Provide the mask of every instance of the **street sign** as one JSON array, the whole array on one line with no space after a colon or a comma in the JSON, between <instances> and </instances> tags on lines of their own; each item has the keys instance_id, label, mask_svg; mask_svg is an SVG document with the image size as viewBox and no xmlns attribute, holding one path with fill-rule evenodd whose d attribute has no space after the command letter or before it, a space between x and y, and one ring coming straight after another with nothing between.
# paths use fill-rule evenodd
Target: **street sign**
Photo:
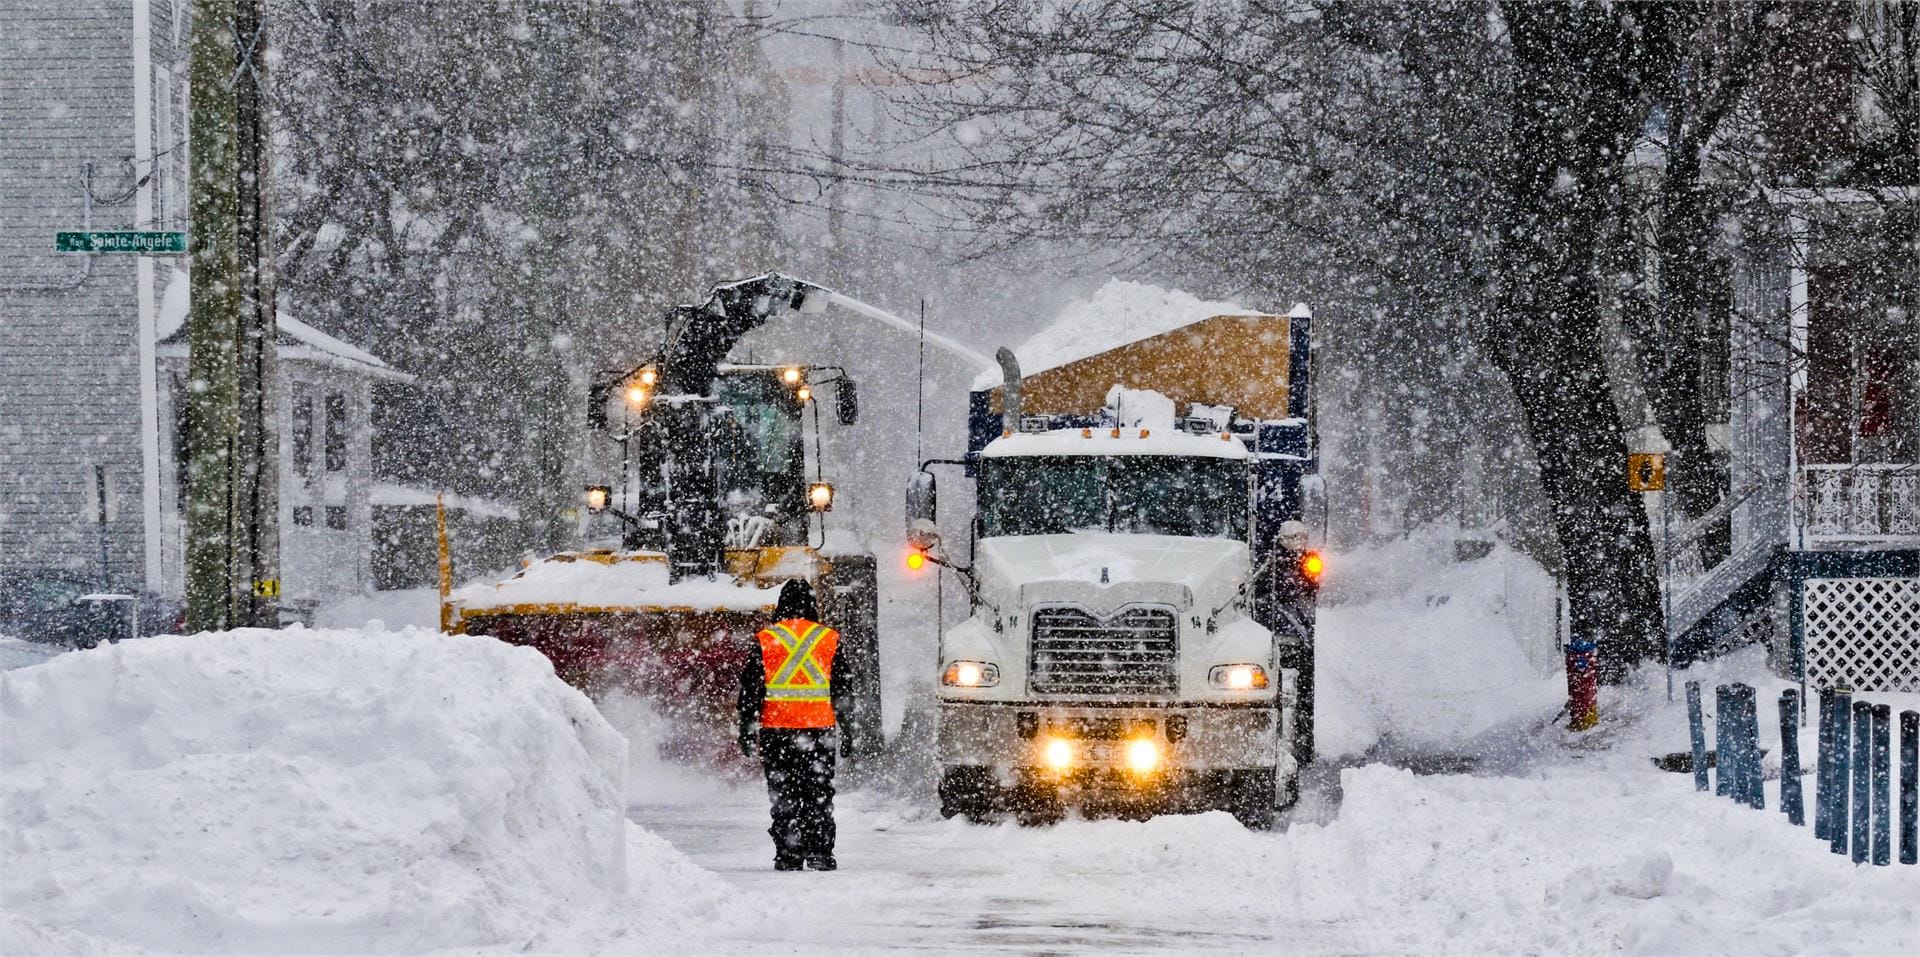
<instances>
[{"instance_id":1,"label":"street sign","mask_svg":"<svg viewBox=\"0 0 1920 957\"><path fill-rule=\"evenodd\" d=\"M186 233L182 231L61 231L56 233L56 253L123 253L147 255L169 255L184 254L188 251Z\"/></svg>"},{"instance_id":2,"label":"street sign","mask_svg":"<svg viewBox=\"0 0 1920 957\"><path fill-rule=\"evenodd\" d=\"M1628 459L1628 482L1631 490L1637 492L1659 492L1664 490L1665 482L1665 455L1660 453L1630 453Z\"/></svg>"}]
</instances>

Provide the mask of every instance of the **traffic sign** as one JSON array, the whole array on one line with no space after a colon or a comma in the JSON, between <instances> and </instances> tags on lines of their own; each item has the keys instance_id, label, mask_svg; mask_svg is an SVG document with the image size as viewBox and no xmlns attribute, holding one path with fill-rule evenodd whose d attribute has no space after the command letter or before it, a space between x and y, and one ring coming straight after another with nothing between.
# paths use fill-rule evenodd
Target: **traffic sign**
<instances>
[{"instance_id":1,"label":"traffic sign","mask_svg":"<svg viewBox=\"0 0 1920 957\"><path fill-rule=\"evenodd\" d=\"M1666 469L1664 453L1630 453L1628 459L1628 482L1631 490L1637 492L1659 492L1664 490Z\"/></svg>"},{"instance_id":2,"label":"traffic sign","mask_svg":"<svg viewBox=\"0 0 1920 957\"><path fill-rule=\"evenodd\" d=\"M61 231L56 233L56 253L125 253L147 255L173 255L187 253L187 240L185 231Z\"/></svg>"}]
</instances>

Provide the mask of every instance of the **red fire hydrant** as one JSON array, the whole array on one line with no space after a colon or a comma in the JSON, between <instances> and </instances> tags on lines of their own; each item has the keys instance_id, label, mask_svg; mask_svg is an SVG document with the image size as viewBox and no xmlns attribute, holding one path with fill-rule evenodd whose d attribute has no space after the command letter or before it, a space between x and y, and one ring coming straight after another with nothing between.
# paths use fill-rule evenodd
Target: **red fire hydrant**
<instances>
[{"instance_id":1,"label":"red fire hydrant","mask_svg":"<svg viewBox=\"0 0 1920 957\"><path fill-rule=\"evenodd\" d=\"M1597 644L1588 640L1576 640L1565 646L1568 693L1569 729L1579 731L1587 730L1596 726L1598 721L1597 687Z\"/></svg>"}]
</instances>

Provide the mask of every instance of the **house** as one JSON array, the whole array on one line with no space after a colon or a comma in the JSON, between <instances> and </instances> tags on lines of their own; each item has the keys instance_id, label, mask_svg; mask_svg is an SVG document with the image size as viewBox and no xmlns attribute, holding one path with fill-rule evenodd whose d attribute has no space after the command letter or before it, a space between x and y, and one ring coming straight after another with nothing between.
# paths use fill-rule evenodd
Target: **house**
<instances>
[{"instance_id":1,"label":"house","mask_svg":"<svg viewBox=\"0 0 1920 957\"><path fill-rule=\"evenodd\" d=\"M414 377L394 370L374 355L310 327L282 311L278 313L276 428L279 438L282 605L301 614L325 599L368 592L374 588L374 474L371 445L374 385L379 382L411 383ZM181 453L187 432L188 364L186 325L190 284L187 271L173 270L158 313L159 421L165 425L159 444L162 496L160 593L172 595L184 592L186 462Z\"/></svg>"},{"instance_id":2,"label":"house","mask_svg":"<svg viewBox=\"0 0 1920 957\"><path fill-rule=\"evenodd\" d=\"M181 427L186 395L184 324L188 295L184 257L55 253L54 234L71 228L187 230L186 91L189 0L10 0L0 40L0 77L32 80L0 87L0 286L0 576L58 570L96 575L106 588L179 597L183 592ZM373 386L411 381L376 357L283 314L279 318L279 401L283 599L297 612L330 595L371 589L376 489L371 449Z\"/></svg>"},{"instance_id":3,"label":"house","mask_svg":"<svg viewBox=\"0 0 1920 957\"><path fill-rule=\"evenodd\" d=\"M1818 687L1845 686L1861 691L1920 691L1920 257L1915 254L1912 218L1920 209L1920 189L1843 187L1762 189L1732 251L1733 291L1729 323L1729 495L1722 509L1674 535L1672 622L1684 658L1743 641L1766 642L1776 669ZM1717 522L1730 531L1731 551L1710 566L1699 558L1704 529Z\"/></svg>"},{"instance_id":4,"label":"house","mask_svg":"<svg viewBox=\"0 0 1920 957\"><path fill-rule=\"evenodd\" d=\"M0 235L0 576L53 567L96 572L105 554L104 583L118 590L159 590L161 500L155 334L164 257L55 253L55 231L77 229L184 229L187 212L185 151L188 0L10 0L0 41Z\"/></svg>"}]
</instances>

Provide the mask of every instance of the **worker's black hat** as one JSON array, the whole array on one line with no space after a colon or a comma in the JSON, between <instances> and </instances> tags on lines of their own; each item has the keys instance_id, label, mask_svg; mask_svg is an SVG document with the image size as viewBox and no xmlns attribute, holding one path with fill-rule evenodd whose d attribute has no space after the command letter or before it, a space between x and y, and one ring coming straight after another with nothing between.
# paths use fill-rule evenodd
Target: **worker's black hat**
<instances>
[{"instance_id":1,"label":"worker's black hat","mask_svg":"<svg viewBox=\"0 0 1920 957\"><path fill-rule=\"evenodd\" d=\"M774 618L778 621L794 619L818 620L819 612L813 589L804 580L788 580L782 587L775 607Z\"/></svg>"}]
</instances>

